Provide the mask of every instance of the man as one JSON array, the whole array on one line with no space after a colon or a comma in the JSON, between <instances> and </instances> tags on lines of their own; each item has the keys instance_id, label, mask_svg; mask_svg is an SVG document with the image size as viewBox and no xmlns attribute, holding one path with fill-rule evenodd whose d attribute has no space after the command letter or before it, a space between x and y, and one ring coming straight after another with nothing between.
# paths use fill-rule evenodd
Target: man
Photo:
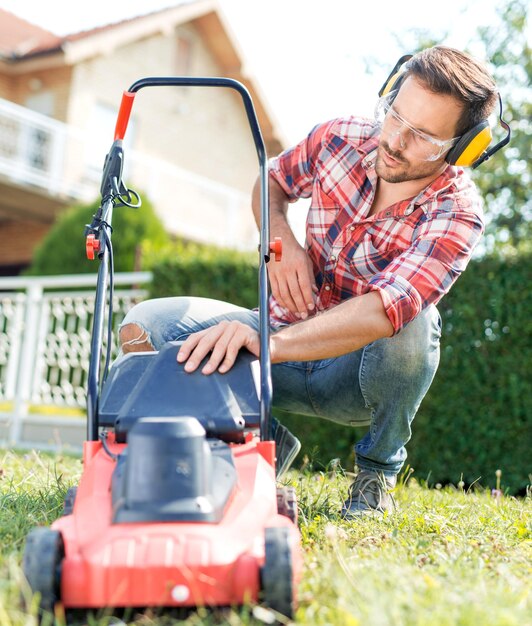
<instances>
[{"instance_id":1,"label":"man","mask_svg":"<svg viewBox=\"0 0 532 626\"><path fill-rule=\"evenodd\" d=\"M271 289L271 347L274 406L298 413L326 418L351 426L369 425L368 433L355 446L358 473L341 514L349 518L365 513L393 511L394 503L391 493L404 462L413 419L438 367L441 321L435 306L464 269L483 231L481 200L463 168L452 165L445 159L458 147L462 159L464 135L469 150L469 130L482 126L494 107L498 95L493 80L480 64L460 51L438 46L416 54L396 77L390 77L373 121L352 117L317 125L306 139L270 162L269 174L271 235L283 237L283 261L268 266ZM259 355L258 318L257 313L208 299L170 298L142 303L129 312L120 331L124 351L158 349L164 341L186 339L177 357L191 373L210 352L203 374L229 371L242 347ZM308 215L305 247L298 244L286 220L288 203L310 196L311 204ZM259 186L257 180L251 200L255 217L259 221Z\"/></svg>"}]
</instances>

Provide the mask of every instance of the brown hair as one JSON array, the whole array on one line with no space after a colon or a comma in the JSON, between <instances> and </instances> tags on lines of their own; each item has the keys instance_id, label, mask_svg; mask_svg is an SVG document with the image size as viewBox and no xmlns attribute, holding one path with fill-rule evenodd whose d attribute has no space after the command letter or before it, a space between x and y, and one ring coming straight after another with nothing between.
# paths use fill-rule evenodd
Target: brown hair
<instances>
[{"instance_id":1,"label":"brown hair","mask_svg":"<svg viewBox=\"0 0 532 626\"><path fill-rule=\"evenodd\" d=\"M497 102L498 94L495 82L485 66L467 54L458 50L443 46L436 46L424 50L414 55L408 62L406 66L405 77L410 75L421 81L434 93L447 94L451 95L461 102L463 106L463 111L458 123L457 134L461 135L489 116Z\"/></svg>"}]
</instances>

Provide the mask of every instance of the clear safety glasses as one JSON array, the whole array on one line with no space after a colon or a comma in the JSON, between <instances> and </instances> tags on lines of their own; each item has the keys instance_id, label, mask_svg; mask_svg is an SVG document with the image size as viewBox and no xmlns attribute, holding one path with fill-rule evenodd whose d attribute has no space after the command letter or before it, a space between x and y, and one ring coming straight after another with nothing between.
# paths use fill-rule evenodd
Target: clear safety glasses
<instances>
[{"instance_id":1,"label":"clear safety glasses","mask_svg":"<svg viewBox=\"0 0 532 626\"><path fill-rule=\"evenodd\" d=\"M382 127L384 132L390 137L398 135L403 149L408 149L412 156L425 161L434 161L438 159L445 153L458 141L459 136L448 140L438 140L423 132L415 128L397 113L393 107L393 101L397 92L395 91L379 99L375 109L375 120Z\"/></svg>"}]
</instances>

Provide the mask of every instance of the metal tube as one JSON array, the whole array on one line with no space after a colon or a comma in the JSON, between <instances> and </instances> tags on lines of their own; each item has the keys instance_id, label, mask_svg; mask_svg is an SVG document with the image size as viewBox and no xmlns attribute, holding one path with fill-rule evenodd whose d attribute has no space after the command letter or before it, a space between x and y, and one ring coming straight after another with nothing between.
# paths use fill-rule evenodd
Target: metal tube
<instances>
[{"instance_id":1,"label":"metal tube","mask_svg":"<svg viewBox=\"0 0 532 626\"><path fill-rule=\"evenodd\" d=\"M92 441L98 441L98 418L99 389L105 313L107 298L107 288L109 276L109 251L102 238L103 250L101 250L95 301L88 376L87 405L87 440ZM109 238L110 236L113 206L111 198L102 205L102 218L105 223L102 227Z\"/></svg>"}]
</instances>

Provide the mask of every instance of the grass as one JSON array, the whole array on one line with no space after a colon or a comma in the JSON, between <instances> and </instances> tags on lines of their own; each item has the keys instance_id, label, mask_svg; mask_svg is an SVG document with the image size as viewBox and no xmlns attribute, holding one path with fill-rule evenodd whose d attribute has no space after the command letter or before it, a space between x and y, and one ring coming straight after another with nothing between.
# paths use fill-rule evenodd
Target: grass
<instances>
[{"instance_id":1,"label":"grass","mask_svg":"<svg viewBox=\"0 0 532 626\"><path fill-rule=\"evenodd\" d=\"M524 626L532 623L531 577L532 571L531 528L532 498L519 499L481 489L466 491L451 486L433 490L405 475L394 493L399 509L395 516L348 522L339 519L338 512L350 480L339 468L329 472L291 472L287 482L296 486L299 498L300 524L304 554L304 573L300 588L296 623L308 626ZM23 454L0 451L0 626L31 626L36 624L35 609L25 614L19 606L20 592L27 592L19 566L26 533L35 525L48 524L61 514L64 494L68 486L76 483L81 473L81 461L76 457L50 456L34 452ZM129 623L146 626L181 623L189 626L224 624L231 626L271 623L271 612L249 608L217 614L200 611L181 621L148 615L132 617ZM114 622L110 617L88 617L87 626L107 626ZM65 624L62 616L57 614L55 624Z\"/></svg>"}]
</instances>

